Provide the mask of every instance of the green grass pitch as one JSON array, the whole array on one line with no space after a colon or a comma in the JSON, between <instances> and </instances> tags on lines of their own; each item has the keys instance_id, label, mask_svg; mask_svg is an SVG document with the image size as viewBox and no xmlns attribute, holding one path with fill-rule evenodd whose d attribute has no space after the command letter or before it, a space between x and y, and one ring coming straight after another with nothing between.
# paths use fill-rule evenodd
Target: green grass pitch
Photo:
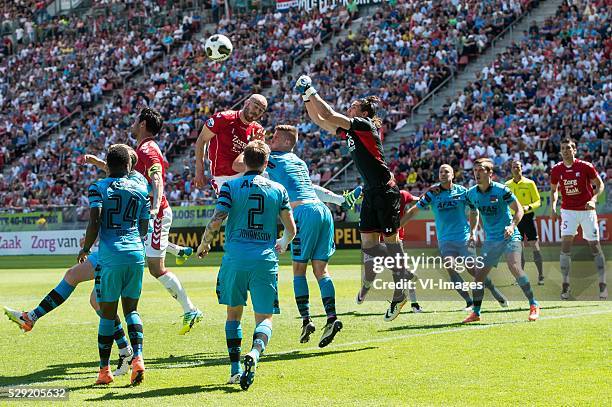
<instances>
[{"instance_id":1,"label":"green grass pitch","mask_svg":"<svg viewBox=\"0 0 612 407\"><path fill-rule=\"evenodd\" d=\"M345 326L330 346L319 350L316 345L325 320L317 284L309 274L311 305L318 330L309 344L298 343L300 323L293 297L291 270L285 255L280 272L280 295L282 314L275 317L273 337L258 369L255 383L248 392L226 384L229 374L224 332L224 307L216 304L215 283L219 254L214 254L205 262L190 260L185 267L171 267L181 280L194 303L204 311L205 319L186 336L178 336L180 307L150 275L145 275L140 309L145 331L144 355L147 369L145 384L131 389L128 376L119 377L108 387L92 388L97 372L97 317L87 302L93 282L82 283L65 304L40 320L31 333L23 334L4 317L0 322L0 386L28 385L65 387L70 390L68 405L81 405L90 402L107 405L226 405L230 406L381 405L612 405L611 369L612 309L610 302L543 302L542 318L534 323L527 323L527 302L514 300L508 310L503 310L494 302L485 302L482 323L469 326L457 324L465 316L459 296L456 301L422 301L425 313L412 315L407 308L394 322L384 323L383 316L387 303L370 301L358 306L353 302L359 283L358 252L344 250L335 257L331 267L337 293L337 310ZM0 304L30 310L61 278L66 268L75 261L72 257L27 257L3 258L0 273ZM253 321L251 308L247 306L243 320L243 350L250 348ZM504 268L495 281L503 291L512 289L508 272ZM544 264L551 282L558 274L556 261ZM574 262L573 268L592 267L592 262ZM534 264L528 263L529 275L535 275ZM552 291L554 284L534 289ZM14 405L0 399L0 405ZM113 365L118 353L113 349Z\"/></svg>"}]
</instances>

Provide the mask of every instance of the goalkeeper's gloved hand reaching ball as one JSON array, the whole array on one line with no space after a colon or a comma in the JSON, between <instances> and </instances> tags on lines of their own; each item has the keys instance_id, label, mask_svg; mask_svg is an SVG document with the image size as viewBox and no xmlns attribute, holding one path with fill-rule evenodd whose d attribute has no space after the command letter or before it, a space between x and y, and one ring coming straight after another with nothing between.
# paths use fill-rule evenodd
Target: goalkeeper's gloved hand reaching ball
<instances>
[{"instance_id":1,"label":"goalkeeper's gloved hand reaching ball","mask_svg":"<svg viewBox=\"0 0 612 407\"><path fill-rule=\"evenodd\" d=\"M308 101L310 96L317 94L317 91L313 88L312 83L312 79L306 75L302 75L297 80L294 88L297 92L301 94L304 101Z\"/></svg>"}]
</instances>

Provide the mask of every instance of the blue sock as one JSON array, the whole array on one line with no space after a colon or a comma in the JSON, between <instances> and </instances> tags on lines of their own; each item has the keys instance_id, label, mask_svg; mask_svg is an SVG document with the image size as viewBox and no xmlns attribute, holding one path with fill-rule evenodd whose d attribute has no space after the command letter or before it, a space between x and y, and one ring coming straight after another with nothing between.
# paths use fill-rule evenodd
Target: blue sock
<instances>
[{"instance_id":1,"label":"blue sock","mask_svg":"<svg viewBox=\"0 0 612 407\"><path fill-rule=\"evenodd\" d=\"M325 276L318 281L319 286L323 304L327 316L328 322L332 321L338 318L336 317L335 296L335 290L333 282L329 276Z\"/></svg>"},{"instance_id":2,"label":"blue sock","mask_svg":"<svg viewBox=\"0 0 612 407\"><path fill-rule=\"evenodd\" d=\"M114 321L114 333L113 335L115 342L120 350L126 348L128 344L128 342L123 329L120 318L116 314ZM102 317L101 310L97 310L96 313L101 319Z\"/></svg>"},{"instance_id":3,"label":"blue sock","mask_svg":"<svg viewBox=\"0 0 612 407\"><path fill-rule=\"evenodd\" d=\"M472 294L473 292L473 304L472 309L475 314L480 315L481 313L481 305L483 300L484 294L484 288L480 289L476 288L478 289L473 289Z\"/></svg>"},{"instance_id":4,"label":"blue sock","mask_svg":"<svg viewBox=\"0 0 612 407\"><path fill-rule=\"evenodd\" d=\"M306 278L306 276L294 276L293 282L295 298L299 313L302 318L310 318L309 301L309 290Z\"/></svg>"},{"instance_id":5,"label":"blue sock","mask_svg":"<svg viewBox=\"0 0 612 407\"><path fill-rule=\"evenodd\" d=\"M32 320L35 321L60 305L71 295L75 288L63 279L62 279L60 283L52 290L48 293L36 308L28 313L28 317Z\"/></svg>"},{"instance_id":6,"label":"blue sock","mask_svg":"<svg viewBox=\"0 0 612 407\"><path fill-rule=\"evenodd\" d=\"M538 306L538 302L535 300L533 292L531 288L529 280L527 275L523 275L515 280L517 281L517 282L519 286L520 286L528 300L530 305L534 305Z\"/></svg>"},{"instance_id":7,"label":"blue sock","mask_svg":"<svg viewBox=\"0 0 612 407\"><path fill-rule=\"evenodd\" d=\"M98 333L98 343L100 362L100 368L106 367L110 365L110 357L113 341L114 326L115 322L114 320L100 317Z\"/></svg>"},{"instance_id":8,"label":"blue sock","mask_svg":"<svg viewBox=\"0 0 612 407\"><path fill-rule=\"evenodd\" d=\"M264 352L267 345L272 335L272 327L271 322L264 320L257 325L254 332L253 339L253 345L251 351L256 351L256 358L258 362L260 355Z\"/></svg>"},{"instance_id":9,"label":"blue sock","mask_svg":"<svg viewBox=\"0 0 612 407\"><path fill-rule=\"evenodd\" d=\"M121 321L119 317L115 315L114 326L114 338L115 342L120 350L126 348L128 345L128 341L125 334L124 330L123 330Z\"/></svg>"},{"instance_id":10,"label":"blue sock","mask_svg":"<svg viewBox=\"0 0 612 407\"><path fill-rule=\"evenodd\" d=\"M241 372L240 361L241 348L242 334L241 321L226 321L225 327L227 347L231 365L231 376Z\"/></svg>"},{"instance_id":11,"label":"blue sock","mask_svg":"<svg viewBox=\"0 0 612 407\"><path fill-rule=\"evenodd\" d=\"M134 311L125 316L126 322L128 329L128 333L135 357L138 356L142 356L143 348L143 340L144 338L142 321L137 311Z\"/></svg>"}]
</instances>

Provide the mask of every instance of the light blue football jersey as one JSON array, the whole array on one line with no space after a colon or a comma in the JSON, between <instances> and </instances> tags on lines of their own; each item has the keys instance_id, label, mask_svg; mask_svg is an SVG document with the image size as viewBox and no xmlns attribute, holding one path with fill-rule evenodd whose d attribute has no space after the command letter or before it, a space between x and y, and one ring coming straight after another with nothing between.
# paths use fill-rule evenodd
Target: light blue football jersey
<instances>
[{"instance_id":1,"label":"light blue football jersey","mask_svg":"<svg viewBox=\"0 0 612 407\"><path fill-rule=\"evenodd\" d=\"M453 184L451 188L447 190L440 187L441 191L436 194L430 191L425 193L416 204L419 209L425 209L430 206L434 215L438 242L464 242L469 239L470 229L468 219L466 215L467 203L467 189L461 185Z\"/></svg>"},{"instance_id":2,"label":"light blue football jersey","mask_svg":"<svg viewBox=\"0 0 612 407\"><path fill-rule=\"evenodd\" d=\"M270 154L267 170L270 179L283 185L287 191L291 202L303 200L318 200L317 196L311 182L308 168L305 162L292 152L283 152L275 151Z\"/></svg>"},{"instance_id":3,"label":"light blue football jersey","mask_svg":"<svg viewBox=\"0 0 612 407\"><path fill-rule=\"evenodd\" d=\"M101 222L99 233L99 263L103 265L117 265L131 263L144 263L144 246L140 236L138 226L139 220L148 220L150 208L148 193L146 185L136 178L112 178L108 177L92 184L89 189L89 202L91 208L102 208Z\"/></svg>"},{"instance_id":4,"label":"light blue football jersey","mask_svg":"<svg viewBox=\"0 0 612 407\"><path fill-rule=\"evenodd\" d=\"M215 210L228 212L228 216L225 231L225 242L224 249L228 257L249 260L278 260L277 255L274 249L277 237L277 219L282 210L291 210L287 190L281 185L262 176L258 172L249 171L239 178L228 181L222 184Z\"/></svg>"},{"instance_id":5,"label":"light blue football jersey","mask_svg":"<svg viewBox=\"0 0 612 407\"><path fill-rule=\"evenodd\" d=\"M515 197L511 190L505 185L497 182L492 182L486 191L480 191L477 184L470 188L467 193L467 202L471 209L478 209L482 219L483 227L485 234L485 239L489 241L504 241L504 229L511 224L512 216L510 209L510 204L515 201ZM513 234L509 240L514 241L520 241L522 236L516 227Z\"/></svg>"}]
</instances>

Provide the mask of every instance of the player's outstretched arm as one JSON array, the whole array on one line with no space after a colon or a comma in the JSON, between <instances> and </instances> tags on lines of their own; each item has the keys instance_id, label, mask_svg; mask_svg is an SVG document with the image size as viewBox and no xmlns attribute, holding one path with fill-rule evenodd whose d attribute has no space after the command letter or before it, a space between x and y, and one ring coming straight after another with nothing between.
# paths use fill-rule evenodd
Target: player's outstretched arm
<instances>
[{"instance_id":1,"label":"player's outstretched arm","mask_svg":"<svg viewBox=\"0 0 612 407\"><path fill-rule=\"evenodd\" d=\"M94 155L89 154L85 154L83 157L83 163L93 165L97 167L99 169L107 173L108 174L109 173L106 161L103 160L99 158Z\"/></svg>"},{"instance_id":2,"label":"player's outstretched arm","mask_svg":"<svg viewBox=\"0 0 612 407\"><path fill-rule=\"evenodd\" d=\"M205 124L198 137L195 150L196 156L196 166L195 183L196 187L201 188L204 186L204 163L206 152L207 147L210 141L215 135Z\"/></svg>"},{"instance_id":3,"label":"player's outstretched arm","mask_svg":"<svg viewBox=\"0 0 612 407\"><path fill-rule=\"evenodd\" d=\"M88 255L90 254L91 248L94 244L98 236L100 225L100 221L102 210L102 206L98 207L94 207L90 208L90 216L88 224L86 231L85 240L83 246L78 255L77 259L78 263L82 263L86 260Z\"/></svg>"},{"instance_id":4,"label":"player's outstretched arm","mask_svg":"<svg viewBox=\"0 0 612 407\"><path fill-rule=\"evenodd\" d=\"M332 133L336 133L337 127L332 125L328 123L320 116L313 103L309 102L305 102L305 106L309 117L316 125L325 130Z\"/></svg>"},{"instance_id":5,"label":"player's outstretched arm","mask_svg":"<svg viewBox=\"0 0 612 407\"><path fill-rule=\"evenodd\" d=\"M408 222L408 221L416 215L419 211L420 210L417 205L414 205L408 209L404 214L400 220L400 227L404 227Z\"/></svg>"},{"instance_id":6,"label":"player's outstretched arm","mask_svg":"<svg viewBox=\"0 0 612 407\"><path fill-rule=\"evenodd\" d=\"M321 127L329 131L336 131L337 128L350 129L351 125L351 120L347 117L333 110L329 104L322 99L312 85L312 81L310 77L306 75L302 75L296 82L295 88L301 95L306 105L311 104L311 111L307 105L307 110L312 120Z\"/></svg>"},{"instance_id":7,"label":"player's outstretched arm","mask_svg":"<svg viewBox=\"0 0 612 407\"><path fill-rule=\"evenodd\" d=\"M204 232L202 236L201 242L197 249L197 254L199 258L203 258L207 255L211 248L211 243L216 235L220 229L224 220L228 217L228 212L221 211L216 208L211 220L206 227Z\"/></svg>"},{"instance_id":8,"label":"player's outstretched arm","mask_svg":"<svg viewBox=\"0 0 612 407\"><path fill-rule=\"evenodd\" d=\"M287 250L288 246L294 238L297 232L295 222L291 211L287 209L283 209L279 215L282 225L283 223L284 229L283 236L277 240L275 248L278 253L282 253Z\"/></svg>"}]
</instances>

